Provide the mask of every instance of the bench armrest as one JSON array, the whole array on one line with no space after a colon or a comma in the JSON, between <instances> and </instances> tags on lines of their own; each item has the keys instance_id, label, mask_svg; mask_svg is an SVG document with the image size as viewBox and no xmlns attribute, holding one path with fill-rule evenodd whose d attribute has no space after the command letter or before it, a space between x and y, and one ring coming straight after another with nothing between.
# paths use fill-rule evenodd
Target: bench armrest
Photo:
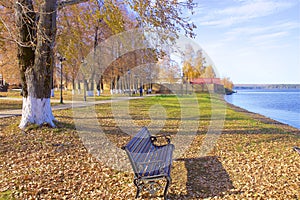
<instances>
[{"instance_id":1,"label":"bench armrest","mask_svg":"<svg viewBox=\"0 0 300 200\"><path fill-rule=\"evenodd\" d=\"M155 136L150 136L152 142L156 142L157 140L157 138L165 138L165 139L167 142L167 144L170 144L171 141L170 138L172 136L168 135L157 135Z\"/></svg>"}]
</instances>

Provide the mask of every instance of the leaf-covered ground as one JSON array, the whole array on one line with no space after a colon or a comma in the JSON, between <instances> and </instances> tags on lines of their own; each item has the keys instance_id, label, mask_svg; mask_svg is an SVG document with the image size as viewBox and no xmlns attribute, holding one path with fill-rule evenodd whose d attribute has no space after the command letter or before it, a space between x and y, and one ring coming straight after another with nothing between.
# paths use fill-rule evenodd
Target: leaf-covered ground
<instances>
[{"instance_id":1,"label":"leaf-covered ground","mask_svg":"<svg viewBox=\"0 0 300 200\"><path fill-rule=\"evenodd\" d=\"M226 114L222 134L211 137L215 141L210 148L209 153L203 155L204 141L211 136L206 134L209 129L211 116L211 97L206 94L200 94L198 98L200 114L199 126L196 135L186 135L186 137L193 137L188 149L173 162L172 175L172 181L168 195L170 199L201 199L205 198L222 199L300 199L300 155L292 150L292 146L300 146L300 138L298 130L263 117L232 106L226 107ZM25 132L18 130L19 117L1 119L0 124L0 199L134 199L135 193L132 173L114 170L106 163L99 160L92 155L75 128L73 110L61 110L53 112L58 121L57 128L40 127L30 126ZM174 142L179 128L182 123L182 103L181 98L162 96L130 101L127 113L117 119L111 106L125 106L121 104L105 104L96 106L97 120L109 141L120 147L131 138L123 132L122 126L150 126L154 130L159 129L161 134L170 133ZM162 199L161 191L156 195L152 196L146 192L142 193L141 199ZM218 97L213 97L219 105L213 109L221 109L224 104ZM112 155L104 155L108 158Z\"/></svg>"}]
</instances>

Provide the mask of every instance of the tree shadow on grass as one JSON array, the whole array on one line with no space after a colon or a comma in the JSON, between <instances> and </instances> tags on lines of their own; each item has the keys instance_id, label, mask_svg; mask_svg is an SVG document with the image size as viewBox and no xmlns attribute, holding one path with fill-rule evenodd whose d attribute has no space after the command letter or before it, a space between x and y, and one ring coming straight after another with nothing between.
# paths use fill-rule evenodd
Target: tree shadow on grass
<instances>
[{"instance_id":1,"label":"tree shadow on grass","mask_svg":"<svg viewBox=\"0 0 300 200\"><path fill-rule=\"evenodd\" d=\"M234 189L232 182L229 175L223 167L221 163L216 156L205 156L207 157L195 158L190 158L176 159L177 162L184 162L185 167L187 171L187 175L186 188L187 194L179 195L170 193L169 196L172 199L194 199L214 197L218 196L219 197L223 197L224 193L229 194L230 190Z\"/></svg>"}]
</instances>

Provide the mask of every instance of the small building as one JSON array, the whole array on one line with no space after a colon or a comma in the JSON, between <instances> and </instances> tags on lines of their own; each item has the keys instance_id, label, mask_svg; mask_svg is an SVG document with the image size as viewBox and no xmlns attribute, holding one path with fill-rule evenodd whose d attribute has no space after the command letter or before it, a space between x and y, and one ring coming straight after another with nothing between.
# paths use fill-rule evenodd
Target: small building
<instances>
[{"instance_id":1,"label":"small building","mask_svg":"<svg viewBox=\"0 0 300 200\"><path fill-rule=\"evenodd\" d=\"M221 79L219 78L195 78L190 81L190 83L192 86L195 92L211 92L224 94L224 86L221 82Z\"/></svg>"}]
</instances>

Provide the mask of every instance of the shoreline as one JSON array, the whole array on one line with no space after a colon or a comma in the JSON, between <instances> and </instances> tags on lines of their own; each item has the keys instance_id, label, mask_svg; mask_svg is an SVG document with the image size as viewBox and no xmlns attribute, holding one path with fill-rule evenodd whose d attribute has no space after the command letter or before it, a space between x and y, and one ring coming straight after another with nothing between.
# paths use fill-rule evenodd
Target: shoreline
<instances>
[{"instance_id":1,"label":"shoreline","mask_svg":"<svg viewBox=\"0 0 300 200\"><path fill-rule=\"evenodd\" d=\"M300 135L300 129L297 128L292 126L278 121L263 115L258 113L252 112L243 108L240 107L227 102L224 98L224 102L225 101L227 107L232 109L233 110L237 112L243 113L248 116L263 123L273 125L277 127L278 128L286 130L291 132L291 133Z\"/></svg>"}]
</instances>

